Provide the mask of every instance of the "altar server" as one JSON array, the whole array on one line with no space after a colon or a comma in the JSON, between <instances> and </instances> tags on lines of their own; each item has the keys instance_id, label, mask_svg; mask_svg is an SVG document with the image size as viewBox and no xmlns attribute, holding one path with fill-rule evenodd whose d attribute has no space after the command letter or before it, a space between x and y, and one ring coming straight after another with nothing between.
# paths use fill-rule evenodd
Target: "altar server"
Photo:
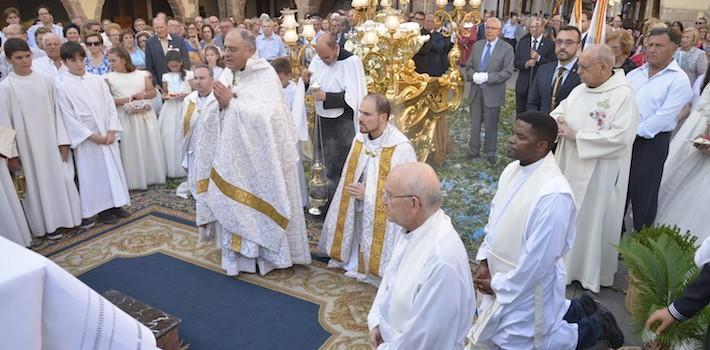
<instances>
[{"instance_id":1,"label":"altar server","mask_svg":"<svg viewBox=\"0 0 710 350\"><path fill-rule=\"evenodd\" d=\"M4 223L0 231L0 236L4 237L22 246L30 246L31 240L30 232L11 176L7 167L7 159L12 157L12 152L15 136L15 131L7 127L0 126L0 195L0 222ZM8 116L0 113L0 125L6 125L10 124L7 120Z\"/></svg>"}]
</instances>

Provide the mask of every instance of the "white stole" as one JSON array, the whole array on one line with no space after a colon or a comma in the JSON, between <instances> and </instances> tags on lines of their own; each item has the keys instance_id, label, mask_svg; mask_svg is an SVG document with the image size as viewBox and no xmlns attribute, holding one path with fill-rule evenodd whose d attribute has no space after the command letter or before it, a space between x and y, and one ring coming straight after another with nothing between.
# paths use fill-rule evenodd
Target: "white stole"
<instances>
[{"instance_id":1,"label":"white stole","mask_svg":"<svg viewBox=\"0 0 710 350\"><path fill-rule=\"evenodd\" d=\"M315 57L311 62L309 69L313 74L311 78L311 82L319 82L321 91L328 92L337 93L345 91L345 102L354 112L353 116L354 128L357 132L358 128L359 104L367 94L367 87L365 81L364 69L361 61L358 56L353 55L343 60L337 61L331 65L326 65L319 57ZM323 101L315 101L315 109L317 115L327 118L337 118L344 113L344 108L331 108L327 109L323 107Z\"/></svg>"}]
</instances>

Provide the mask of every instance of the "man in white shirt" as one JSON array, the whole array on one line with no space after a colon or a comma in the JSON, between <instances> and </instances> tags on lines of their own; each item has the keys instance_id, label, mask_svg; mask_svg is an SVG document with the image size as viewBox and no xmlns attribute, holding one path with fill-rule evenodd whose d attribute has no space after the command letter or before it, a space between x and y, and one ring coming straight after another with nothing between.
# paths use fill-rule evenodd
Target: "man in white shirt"
<instances>
[{"instance_id":1,"label":"man in white shirt","mask_svg":"<svg viewBox=\"0 0 710 350\"><path fill-rule=\"evenodd\" d=\"M48 33L42 37L43 46L47 56L41 57L33 60L33 69L37 72L39 72L54 78L59 77L60 73L67 72L68 70L61 59L60 54L61 39L53 33Z\"/></svg>"},{"instance_id":2,"label":"man in white shirt","mask_svg":"<svg viewBox=\"0 0 710 350\"><path fill-rule=\"evenodd\" d=\"M518 16L515 12L511 12L510 18L506 21L502 29L501 33L505 41L509 43L514 49L517 44L516 38L516 34L518 30L519 22Z\"/></svg>"},{"instance_id":3,"label":"man in white shirt","mask_svg":"<svg viewBox=\"0 0 710 350\"><path fill-rule=\"evenodd\" d=\"M424 163L405 163L393 169L385 184L384 200L389 219L407 231L396 239L392 255L368 316L368 326L370 330L370 344L373 349L383 350L388 349L437 349L446 350L463 348L465 334L471 326L476 305L467 253L449 218L440 208L442 197L438 177L432 168Z\"/></svg>"},{"instance_id":4,"label":"man in white shirt","mask_svg":"<svg viewBox=\"0 0 710 350\"><path fill-rule=\"evenodd\" d=\"M61 38L63 38L63 30L62 26L57 25L53 23L53 16L51 15L49 7L45 6L39 6L37 9L37 14L38 18L41 23L36 24L30 27L27 31L29 38L28 42L31 47L38 47L37 43L35 40L35 33L40 27L44 27L48 29L55 34Z\"/></svg>"},{"instance_id":5,"label":"man in white shirt","mask_svg":"<svg viewBox=\"0 0 710 350\"><path fill-rule=\"evenodd\" d=\"M679 36L666 28L654 28L644 41L647 63L629 73L627 79L635 93L636 100L639 110L639 123L633 148L627 201L630 199L633 213L634 229L640 229L653 224L656 216L660 184L663 172L663 166L668 154L671 132L676 128L676 117L682 109L693 97L689 79L675 60L673 55L680 42Z\"/></svg>"},{"instance_id":6,"label":"man in white shirt","mask_svg":"<svg viewBox=\"0 0 710 350\"><path fill-rule=\"evenodd\" d=\"M279 36L273 32L273 23L270 19L263 21L262 26L263 34L260 34L256 39L257 50L259 57L263 58L270 61L276 58L286 56L287 54L286 48L280 36Z\"/></svg>"}]
</instances>

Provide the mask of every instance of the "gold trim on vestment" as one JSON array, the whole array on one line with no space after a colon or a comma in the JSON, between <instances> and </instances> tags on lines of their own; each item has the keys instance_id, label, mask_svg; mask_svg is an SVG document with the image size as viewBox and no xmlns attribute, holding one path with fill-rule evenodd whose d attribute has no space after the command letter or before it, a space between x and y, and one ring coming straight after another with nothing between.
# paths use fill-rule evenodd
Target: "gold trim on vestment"
<instances>
[{"instance_id":1,"label":"gold trim on vestment","mask_svg":"<svg viewBox=\"0 0 710 350\"><path fill-rule=\"evenodd\" d=\"M384 238L386 233L387 223L387 215L384 203L384 187L386 180L391 168L391 162L396 146L383 148L379 168L375 207L375 216L373 226L372 240L370 249L369 272L374 275L380 276L379 269L383 247Z\"/></svg>"},{"instance_id":2,"label":"gold trim on vestment","mask_svg":"<svg viewBox=\"0 0 710 350\"><path fill-rule=\"evenodd\" d=\"M231 250L238 253L241 251L241 244L242 242L241 237L235 234L232 234L231 239Z\"/></svg>"},{"instance_id":3,"label":"gold trim on vestment","mask_svg":"<svg viewBox=\"0 0 710 350\"><path fill-rule=\"evenodd\" d=\"M190 128L192 116L195 110L196 105L194 101L190 100L188 106L187 111L185 114L183 118L183 138L187 135Z\"/></svg>"},{"instance_id":4,"label":"gold trim on vestment","mask_svg":"<svg viewBox=\"0 0 710 350\"><path fill-rule=\"evenodd\" d=\"M222 193L231 199L242 204L258 211L268 217L284 230L288 227L289 219L280 214L270 203L245 190L231 184L221 177L214 168L211 171L210 178L212 181Z\"/></svg>"},{"instance_id":5,"label":"gold trim on vestment","mask_svg":"<svg viewBox=\"0 0 710 350\"><path fill-rule=\"evenodd\" d=\"M358 244L358 245L354 245L354 247L350 249L358 249L358 273L364 274L366 273L365 268L364 255L363 253Z\"/></svg>"},{"instance_id":6,"label":"gold trim on vestment","mask_svg":"<svg viewBox=\"0 0 710 350\"><path fill-rule=\"evenodd\" d=\"M344 227L350 199L350 195L343 187L342 191L335 231L333 241L331 247L331 257L338 261L343 261L341 257L341 253L344 230ZM354 180L356 171L362 149L363 143L358 140L356 140L351 153L351 158L348 163L348 167L344 181L344 185L350 185ZM351 247L352 250L357 248Z\"/></svg>"},{"instance_id":7,"label":"gold trim on vestment","mask_svg":"<svg viewBox=\"0 0 710 350\"><path fill-rule=\"evenodd\" d=\"M207 179L198 180L196 183L196 189L198 195L207 191L209 186L209 178L205 178Z\"/></svg>"}]
</instances>

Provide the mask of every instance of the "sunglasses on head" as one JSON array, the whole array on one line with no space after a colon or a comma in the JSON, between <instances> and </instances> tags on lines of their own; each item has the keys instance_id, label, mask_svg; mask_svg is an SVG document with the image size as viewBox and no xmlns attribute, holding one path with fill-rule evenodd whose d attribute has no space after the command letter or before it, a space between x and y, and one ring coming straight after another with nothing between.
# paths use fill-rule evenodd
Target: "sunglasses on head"
<instances>
[{"instance_id":1,"label":"sunglasses on head","mask_svg":"<svg viewBox=\"0 0 710 350\"><path fill-rule=\"evenodd\" d=\"M85 42L86 46L100 46L101 44L101 42L96 41L94 42Z\"/></svg>"}]
</instances>

